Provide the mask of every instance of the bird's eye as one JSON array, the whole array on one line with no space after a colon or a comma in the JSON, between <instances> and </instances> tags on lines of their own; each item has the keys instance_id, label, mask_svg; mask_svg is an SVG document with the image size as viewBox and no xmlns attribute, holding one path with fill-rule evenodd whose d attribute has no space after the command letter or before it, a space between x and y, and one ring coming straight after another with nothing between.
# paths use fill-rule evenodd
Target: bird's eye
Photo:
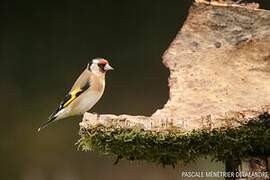
<instances>
[{"instance_id":1,"label":"bird's eye","mask_svg":"<svg viewBox=\"0 0 270 180\"><path fill-rule=\"evenodd\" d=\"M105 71L104 68L106 64L98 64L99 68L103 71Z\"/></svg>"}]
</instances>

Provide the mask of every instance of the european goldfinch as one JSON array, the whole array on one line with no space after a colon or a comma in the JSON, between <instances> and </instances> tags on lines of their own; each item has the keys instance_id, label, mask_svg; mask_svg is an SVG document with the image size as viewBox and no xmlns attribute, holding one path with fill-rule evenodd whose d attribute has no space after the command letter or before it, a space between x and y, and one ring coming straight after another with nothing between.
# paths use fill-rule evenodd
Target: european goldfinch
<instances>
[{"instance_id":1,"label":"european goldfinch","mask_svg":"<svg viewBox=\"0 0 270 180\"><path fill-rule=\"evenodd\" d=\"M105 85L105 78L106 72L113 69L108 62L108 61L102 58L96 58L92 60L91 65L88 63L86 68L79 77L74 84L69 92L64 99L60 104L56 111L49 116L48 121L41 126L38 131L46 127L51 123L58 120L68 117L82 114L90 110L98 101L101 97L104 91Z\"/></svg>"}]
</instances>

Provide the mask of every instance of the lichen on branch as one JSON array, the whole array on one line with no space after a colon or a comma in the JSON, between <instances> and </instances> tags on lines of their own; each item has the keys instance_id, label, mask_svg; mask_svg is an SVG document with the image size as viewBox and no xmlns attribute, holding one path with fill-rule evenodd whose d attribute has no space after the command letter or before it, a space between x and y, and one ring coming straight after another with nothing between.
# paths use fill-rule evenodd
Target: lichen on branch
<instances>
[{"instance_id":1,"label":"lichen on branch","mask_svg":"<svg viewBox=\"0 0 270 180\"><path fill-rule=\"evenodd\" d=\"M114 126L108 127L98 124L92 127L85 128L81 128L80 133L81 138L78 142L79 148L85 151L97 151L106 154L131 160L144 160L148 162L152 162L164 165L170 165L174 166L178 161L188 162L196 160L202 157L206 157L210 156L213 160L224 161L231 158L232 155L238 158L246 158L252 156L263 156L270 155L270 115L266 113L257 118L249 121L241 126L233 128L218 128L210 130L205 129L195 130L188 132L178 131L175 129L168 131L156 131L146 130L139 128L117 128Z\"/></svg>"}]
</instances>

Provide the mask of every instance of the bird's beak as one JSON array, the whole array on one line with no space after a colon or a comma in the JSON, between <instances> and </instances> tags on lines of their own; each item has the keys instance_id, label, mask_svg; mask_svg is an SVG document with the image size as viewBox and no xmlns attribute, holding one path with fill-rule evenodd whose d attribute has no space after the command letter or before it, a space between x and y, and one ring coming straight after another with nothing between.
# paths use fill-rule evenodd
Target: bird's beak
<instances>
[{"instance_id":1,"label":"bird's beak","mask_svg":"<svg viewBox=\"0 0 270 180\"><path fill-rule=\"evenodd\" d=\"M108 64L106 64L104 68L104 70L108 71L109 70L113 70L115 69Z\"/></svg>"}]
</instances>

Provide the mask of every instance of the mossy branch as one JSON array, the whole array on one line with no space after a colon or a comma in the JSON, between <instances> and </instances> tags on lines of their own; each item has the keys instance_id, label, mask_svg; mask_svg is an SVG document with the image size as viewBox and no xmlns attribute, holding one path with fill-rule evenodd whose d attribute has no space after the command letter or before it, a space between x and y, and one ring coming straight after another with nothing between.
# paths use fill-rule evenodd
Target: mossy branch
<instances>
[{"instance_id":1,"label":"mossy branch","mask_svg":"<svg viewBox=\"0 0 270 180\"><path fill-rule=\"evenodd\" d=\"M144 160L165 165L175 165L178 160L188 162L204 156L211 156L214 160L226 161L232 157L241 158L252 156L268 156L270 152L270 132L269 128L270 92L269 64L270 60L270 12L242 5L232 6L208 5L201 3L195 3L191 8L185 23L163 56L163 62L170 71L169 83L170 97L163 109L157 110L151 117L123 115L97 115L85 113L83 120L80 124L80 135L79 146L84 150L94 150L130 160Z\"/></svg>"},{"instance_id":2,"label":"mossy branch","mask_svg":"<svg viewBox=\"0 0 270 180\"><path fill-rule=\"evenodd\" d=\"M86 128L82 128L80 132L81 138L78 143L80 148L85 151L96 151L125 158L129 160L145 160L148 162L153 162L164 165L170 165L174 166L177 162L179 160L186 162L194 161L201 157L211 156L213 160L223 161L223 162L231 158L232 155L242 159L252 156L263 156L270 155L270 115L266 113L257 118L253 119L244 125L234 128L218 128L210 130L205 129L193 130L189 132L177 131L176 129L165 131L156 131L146 130L139 128L118 128L114 126L109 127L105 127L102 125L98 125Z\"/></svg>"}]
</instances>

